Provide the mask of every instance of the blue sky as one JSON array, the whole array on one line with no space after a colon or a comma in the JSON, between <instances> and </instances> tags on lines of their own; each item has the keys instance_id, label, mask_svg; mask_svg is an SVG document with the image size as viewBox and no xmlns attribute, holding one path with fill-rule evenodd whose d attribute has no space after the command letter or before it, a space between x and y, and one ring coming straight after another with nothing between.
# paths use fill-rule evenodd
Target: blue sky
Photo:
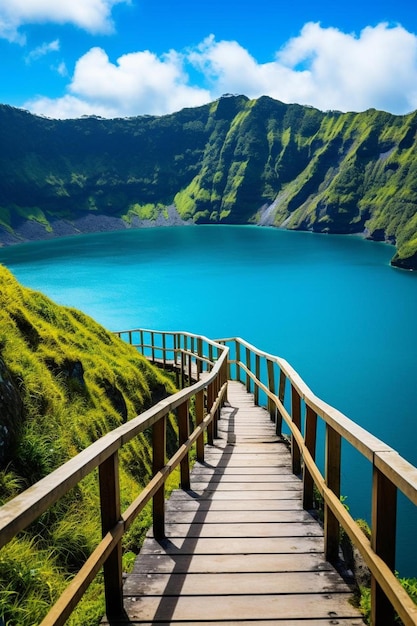
<instances>
[{"instance_id":1,"label":"blue sky","mask_svg":"<svg viewBox=\"0 0 417 626\"><path fill-rule=\"evenodd\" d=\"M417 109L417 12L410 0L353 0L349 3L339 3L334 0L285 2L278 0L213 0L209 2L156 0L0 0L0 103L24 108L38 114L60 118L100 115L107 117L122 117L146 114L159 115L207 103L226 93L242 93L251 98L267 95L283 101L311 105L323 110L359 111L374 107L400 115Z\"/></svg>"}]
</instances>

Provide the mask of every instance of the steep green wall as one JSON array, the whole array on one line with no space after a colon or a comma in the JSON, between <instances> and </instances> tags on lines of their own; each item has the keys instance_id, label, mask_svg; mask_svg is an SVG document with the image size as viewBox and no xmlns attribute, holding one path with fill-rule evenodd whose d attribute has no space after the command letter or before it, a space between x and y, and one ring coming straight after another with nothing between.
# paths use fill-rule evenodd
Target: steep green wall
<instances>
[{"instance_id":1,"label":"steep green wall","mask_svg":"<svg viewBox=\"0 0 417 626\"><path fill-rule=\"evenodd\" d=\"M332 233L364 233L371 238L395 243L398 249L393 262L404 267L417 267L417 170L416 149L417 113L399 116L373 110L359 113L322 112L310 107L284 104L267 97L251 100L243 96L225 96L211 104L160 117L149 116L110 120L92 117L63 121L44 119L10 107L0 106L0 241L6 244L25 239L41 238L71 233L142 225L144 220L159 220L170 224L167 207L175 205L181 219L201 223L255 223Z\"/></svg>"}]
</instances>

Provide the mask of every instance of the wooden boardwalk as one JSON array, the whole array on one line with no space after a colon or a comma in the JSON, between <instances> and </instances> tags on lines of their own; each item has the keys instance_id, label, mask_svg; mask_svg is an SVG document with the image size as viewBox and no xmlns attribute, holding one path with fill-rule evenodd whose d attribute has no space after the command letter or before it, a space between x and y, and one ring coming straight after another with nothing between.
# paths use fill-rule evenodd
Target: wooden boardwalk
<instances>
[{"instance_id":1,"label":"wooden boardwalk","mask_svg":"<svg viewBox=\"0 0 417 626\"><path fill-rule=\"evenodd\" d=\"M323 556L323 533L321 527L310 514L302 509L300 480L291 473L289 452L284 442L276 437L269 415L264 409L254 406L253 398L240 383L229 382L228 405L223 410L215 445L206 448L205 464L196 464L191 475L191 492L175 491L167 504L166 540L157 543L149 533L134 568L124 584L124 603L126 615L124 621L103 620L102 624L183 625L198 624L231 626L285 624L293 626L356 625L363 624L359 613L350 602L352 591Z\"/></svg>"}]
</instances>

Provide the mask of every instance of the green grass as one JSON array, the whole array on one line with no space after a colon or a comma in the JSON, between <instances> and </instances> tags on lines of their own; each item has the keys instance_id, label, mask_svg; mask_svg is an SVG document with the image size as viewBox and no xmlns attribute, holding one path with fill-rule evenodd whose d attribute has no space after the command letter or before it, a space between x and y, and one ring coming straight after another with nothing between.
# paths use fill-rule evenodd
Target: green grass
<instances>
[{"instance_id":1,"label":"green grass","mask_svg":"<svg viewBox=\"0 0 417 626\"><path fill-rule=\"evenodd\" d=\"M91 444L96 439L152 405L154 389L160 394L162 385L168 394L176 391L171 380L149 364L138 352L78 310L58 306L42 294L22 287L7 269L0 265L0 359L2 363L3 383L6 379L19 399L12 413L2 413L2 428L0 434L0 503L4 503ZM31 626L39 622L67 583L84 562L101 537L97 472L90 475L0 552L0 616L8 626ZM126 508L140 492L152 472L148 435L142 434L120 451L120 475L122 508ZM70 621L71 626L91 626L98 624L104 610L102 587L99 579L92 587ZM130 556L125 558L127 565L132 559L132 551L137 551L150 522L149 506L132 526L124 539L125 550ZM168 444L172 449L176 436L174 423L169 420ZM178 475L170 479L170 488L178 484Z\"/></svg>"}]
</instances>

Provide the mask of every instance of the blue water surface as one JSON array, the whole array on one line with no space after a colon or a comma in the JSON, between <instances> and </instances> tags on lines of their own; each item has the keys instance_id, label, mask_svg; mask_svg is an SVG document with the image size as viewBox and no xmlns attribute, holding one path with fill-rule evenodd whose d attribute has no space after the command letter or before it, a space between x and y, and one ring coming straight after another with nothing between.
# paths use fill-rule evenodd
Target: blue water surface
<instances>
[{"instance_id":1,"label":"blue water surface","mask_svg":"<svg viewBox=\"0 0 417 626\"><path fill-rule=\"evenodd\" d=\"M79 236L14 246L0 250L0 262L6 265L24 285L42 291L57 302L81 309L111 330L142 327L170 330L187 330L214 338L240 336L264 350L283 357L296 369L315 393L393 447L410 462L417 465L417 411L415 391L417 384L417 274L392 268L389 263L394 247L349 236L331 236L246 226L191 226L134 230ZM342 479L342 490L353 515L370 519L370 492L371 478L369 465L346 447L343 451L345 462ZM402 575L417 576L416 513L400 499L398 568Z\"/></svg>"}]
</instances>

